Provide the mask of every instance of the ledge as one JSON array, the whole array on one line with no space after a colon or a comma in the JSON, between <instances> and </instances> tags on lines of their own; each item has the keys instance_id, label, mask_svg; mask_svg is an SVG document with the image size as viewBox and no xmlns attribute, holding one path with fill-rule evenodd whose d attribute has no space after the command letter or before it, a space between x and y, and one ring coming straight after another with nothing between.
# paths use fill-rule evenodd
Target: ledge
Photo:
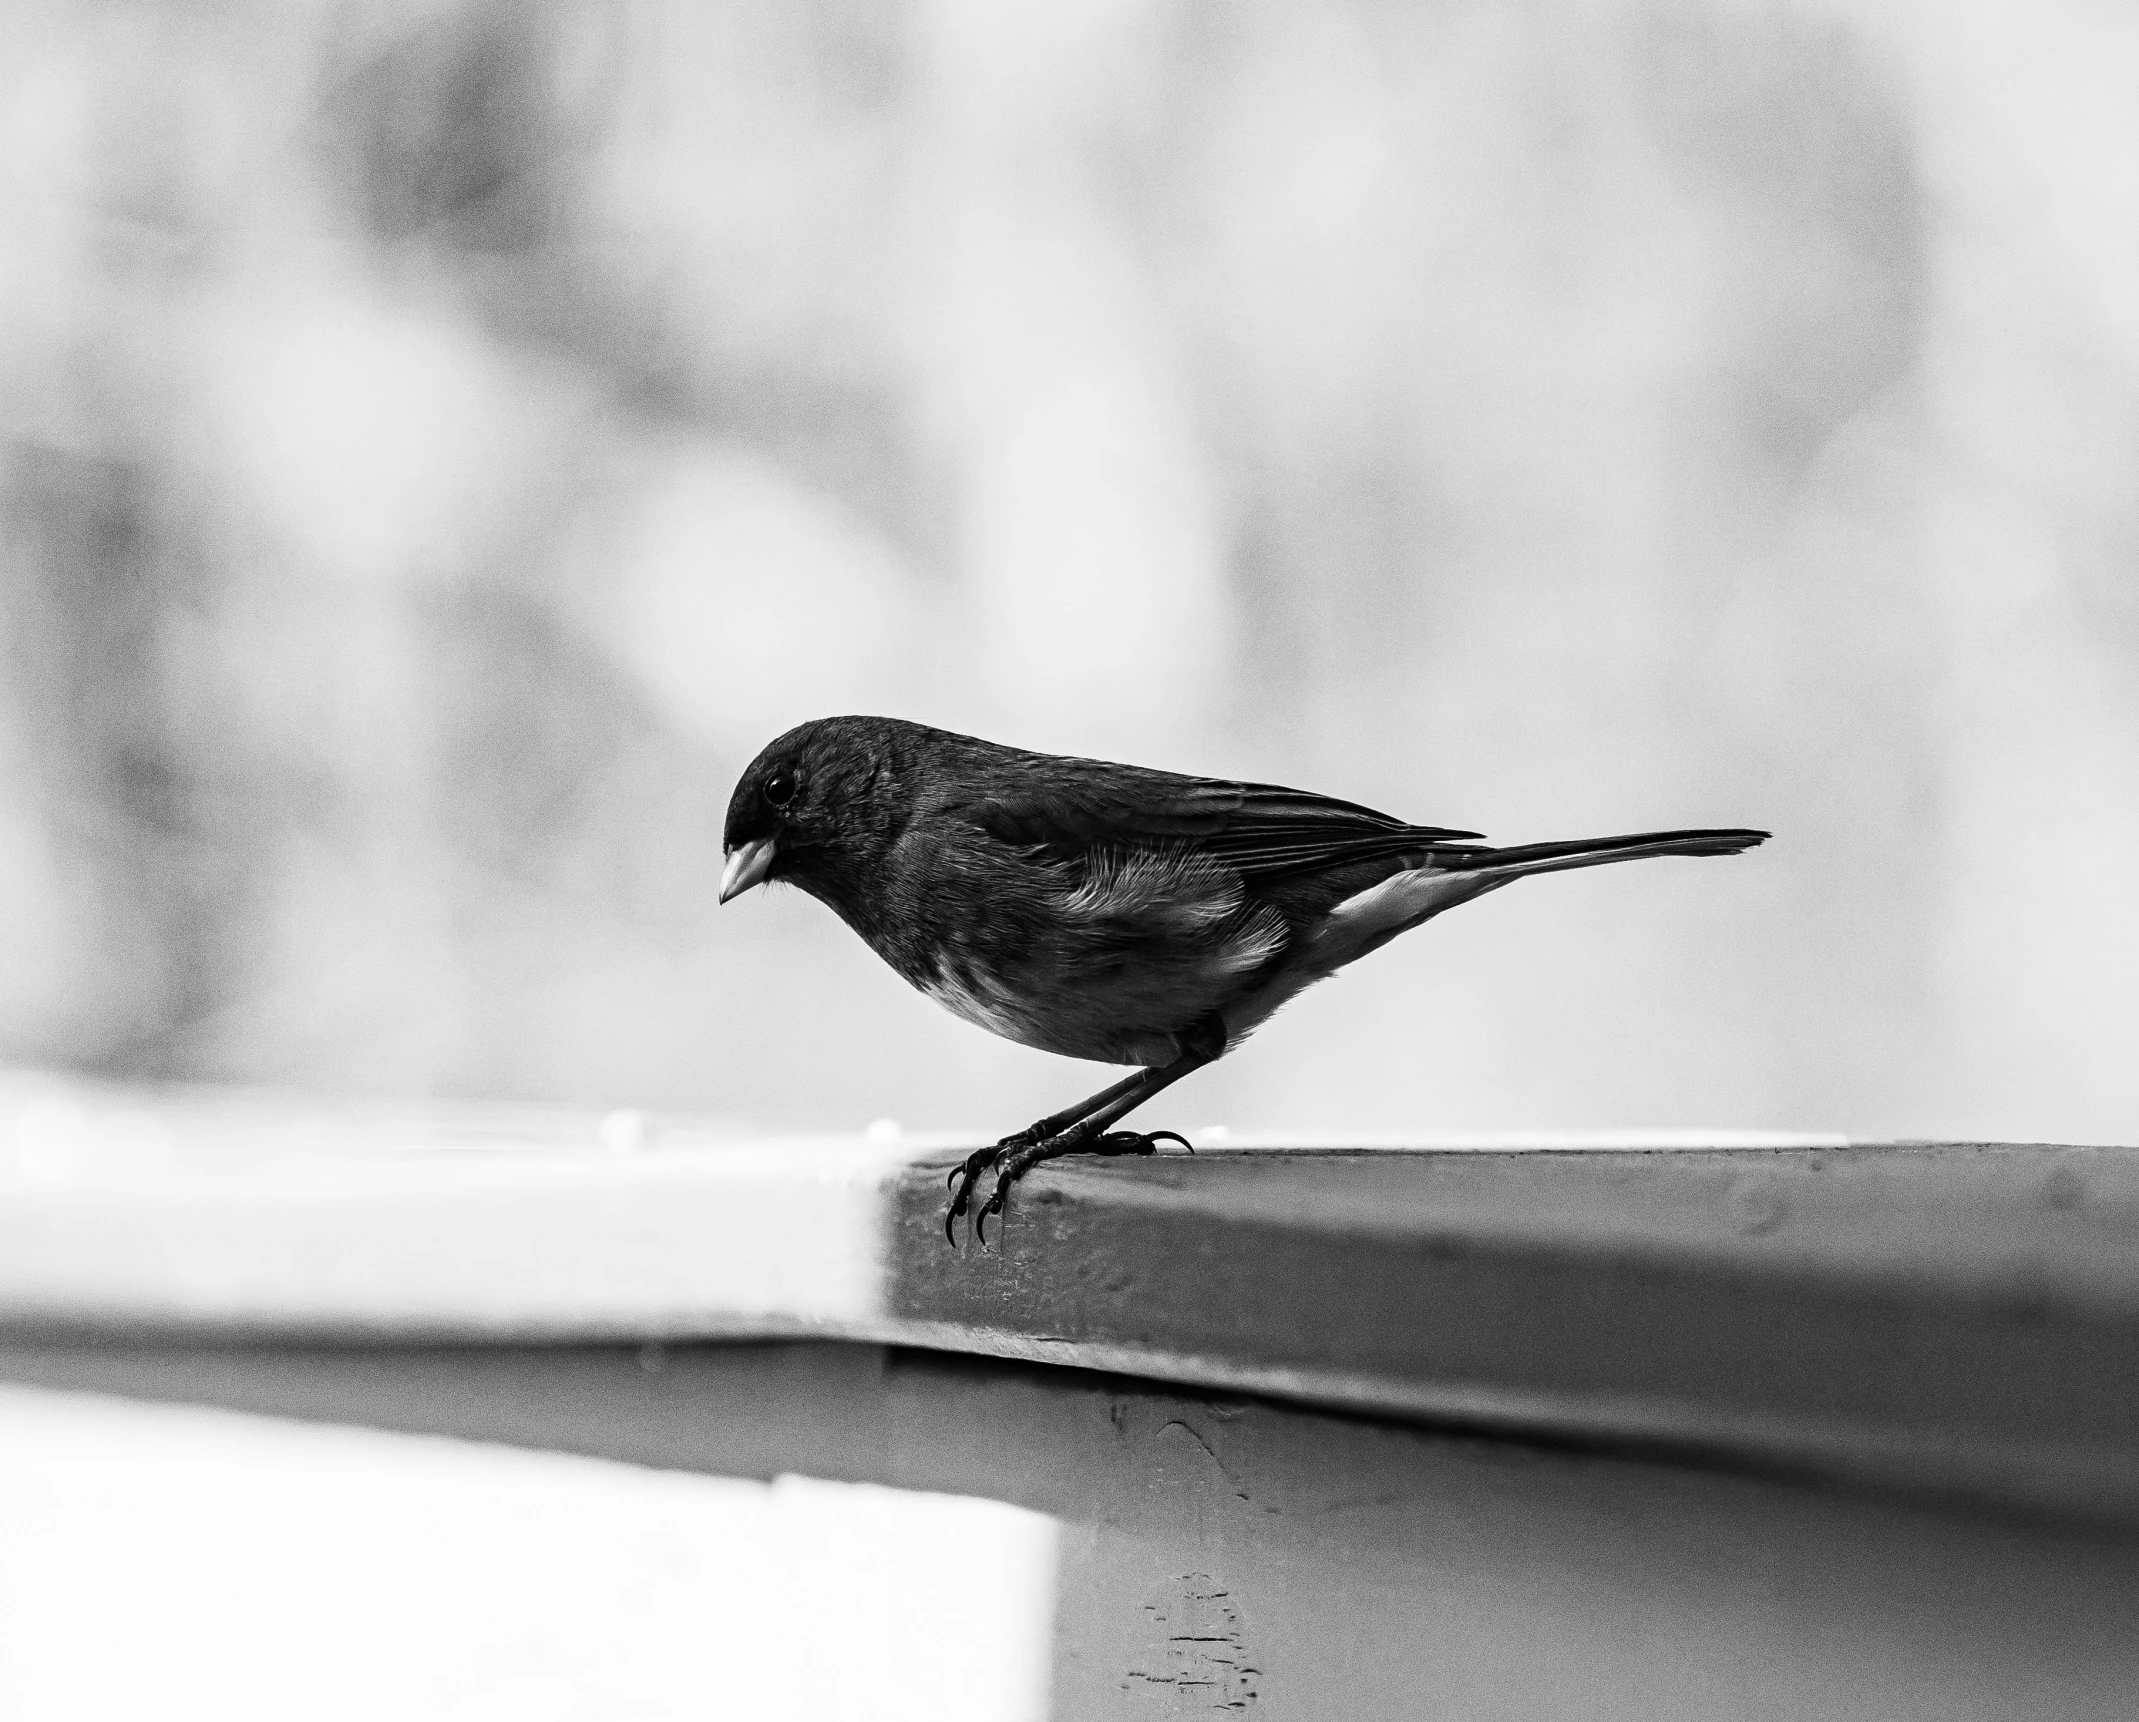
<instances>
[{"instance_id":1,"label":"ledge","mask_svg":"<svg viewBox=\"0 0 2139 1722\"><path fill-rule=\"evenodd\" d=\"M1228 1144L1188 1156L1047 1166L1022 1186L997 1244L952 1252L941 1237L944 1173L969 1142L738 1139L689 1123L501 1110L328 1109L261 1097L144 1095L35 1083L0 1094L0 1325L14 1347L503 1344L813 1337L1032 1359L1450 1425L1794 1470L2139 1522L2139 1150L2047 1146L1532 1139L1404 1146Z\"/></svg>"}]
</instances>

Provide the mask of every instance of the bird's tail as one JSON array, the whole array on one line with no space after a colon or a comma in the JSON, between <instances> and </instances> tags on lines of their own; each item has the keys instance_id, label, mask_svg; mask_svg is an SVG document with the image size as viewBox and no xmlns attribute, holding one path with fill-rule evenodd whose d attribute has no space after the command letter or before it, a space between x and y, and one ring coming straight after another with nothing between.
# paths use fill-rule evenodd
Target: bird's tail
<instances>
[{"instance_id":1,"label":"bird's tail","mask_svg":"<svg viewBox=\"0 0 2139 1722\"><path fill-rule=\"evenodd\" d=\"M1736 854L1764 842L1771 833L1749 829L1700 829L1641 833L1584 840L1559 841L1498 848L1479 848L1456 855L1444 848L1435 855L1436 866L1455 871L1489 871L1508 877L1584 867L1656 856L1676 855L1703 856Z\"/></svg>"}]
</instances>

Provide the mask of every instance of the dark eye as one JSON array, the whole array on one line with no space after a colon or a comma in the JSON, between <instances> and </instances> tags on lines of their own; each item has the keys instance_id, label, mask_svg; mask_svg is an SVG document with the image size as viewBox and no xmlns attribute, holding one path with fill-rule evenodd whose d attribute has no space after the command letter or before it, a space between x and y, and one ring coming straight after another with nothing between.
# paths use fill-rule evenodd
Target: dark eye
<instances>
[{"instance_id":1,"label":"dark eye","mask_svg":"<svg viewBox=\"0 0 2139 1722\"><path fill-rule=\"evenodd\" d=\"M796 781L792 774L784 770L774 772L764 781L761 792L765 800L773 806L784 806L792 800L796 790Z\"/></svg>"}]
</instances>

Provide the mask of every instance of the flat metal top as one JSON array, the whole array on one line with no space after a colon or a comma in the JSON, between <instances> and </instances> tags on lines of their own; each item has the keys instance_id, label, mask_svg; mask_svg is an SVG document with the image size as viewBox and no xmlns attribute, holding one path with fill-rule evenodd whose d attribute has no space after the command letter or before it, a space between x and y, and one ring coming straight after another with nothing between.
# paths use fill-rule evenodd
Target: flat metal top
<instances>
[{"instance_id":1,"label":"flat metal top","mask_svg":"<svg viewBox=\"0 0 2139 1722\"><path fill-rule=\"evenodd\" d=\"M810 1336L1029 1358L1438 1422L1677 1450L2139 1517L2139 1149L1661 1135L1299 1144L1209 1142L1193 1157L1054 1163L1031 1175L987 1250L944 1245L944 1175L970 1141L742 1138L687 1121L496 1108L354 1107L248 1095L119 1092L25 1078L0 1091L0 1324L20 1343L73 1339L502 1343Z\"/></svg>"}]
</instances>

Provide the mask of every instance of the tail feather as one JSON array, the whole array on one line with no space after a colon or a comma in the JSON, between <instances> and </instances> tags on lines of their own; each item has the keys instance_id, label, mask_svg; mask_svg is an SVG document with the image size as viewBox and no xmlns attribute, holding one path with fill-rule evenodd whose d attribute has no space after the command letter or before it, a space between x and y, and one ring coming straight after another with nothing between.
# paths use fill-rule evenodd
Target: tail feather
<instances>
[{"instance_id":1,"label":"tail feather","mask_svg":"<svg viewBox=\"0 0 2139 1722\"><path fill-rule=\"evenodd\" d=\"M1649 857L1672 855L1705 856L1738 854L1765 841L1771 833L1749 829L1700 829L1641 833L1584 840L1559 841L1498 848L1481 848L1453 853L1444 847L1434 855L1437 867L1455 871L1489 871L1509 876L1556 871Z\"/></svg>"}]
</instances>

